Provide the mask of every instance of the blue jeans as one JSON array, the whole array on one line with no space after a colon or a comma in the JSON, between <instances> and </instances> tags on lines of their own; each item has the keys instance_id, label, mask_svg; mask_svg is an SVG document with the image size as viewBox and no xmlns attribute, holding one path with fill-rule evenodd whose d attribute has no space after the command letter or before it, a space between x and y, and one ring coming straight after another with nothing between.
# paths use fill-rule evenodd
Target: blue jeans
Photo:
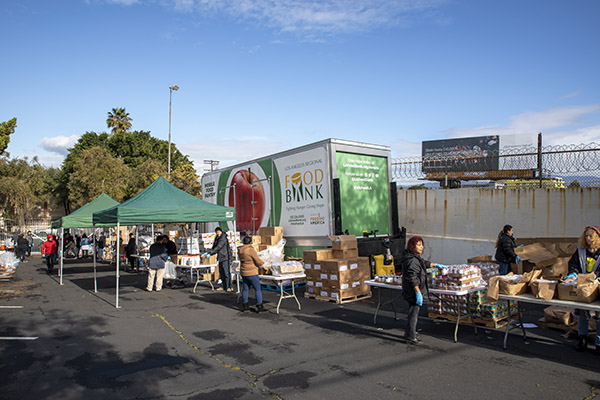
<instances>
[{"instance_id":1,"label":"blue jeans","mask_svg":"<svg viewBox=\"0 0 600 400\"><path fill-rule=\"evenodd\" d=\"M228 259L227 261L225 261L219 262L219 271L224 291L232 287L231 283L230 262Z\"/></svg>"},{"instance_id":2,"label":"blue jeans","mask_svg":"<svg viewBox=\"0 0 600 400\"><path fill-rule=\"evenodd\" d=\"M587 336L589 328L589 319L592 318L590 311L580 310L576 310L578 313L578 334L582 336ZM595 340L595 345L600 347L600 330L597 325ZM595 313L594 317L598 323L598 313Z\"/></svg>"},{"instance_id":3,"label":"blue jeans","mask_svg":"<svg viewBox=\"0 0 600 400\"><path fill-rule=\"evenodd\" d=\"M506 275L511 272L512 272L511 264L499 262L500 270L500 275Z\"/></svg>"},{"instance_id":4,"label":"blue jeans","mask_svg":"<svg viewBox=\"0 0 600 400\"><path fill-rule=\"evenodd\" d=\"M18 248L18 257L20 261L24 261L27 250L27 249L22 248Z\"/></svg>"},{"instance_id":5,"label":"blue jeans","mask_svg":"<svg viewBox=\"0 0 600 400\"><path fill-rule=\"evenodd\" d=\"M254 289L256 294L256 304L259 305L263 303L262 296L262 292L260 282L258 275L252 276L242 276L243 287L242 290L242 301L244 304L248 303L248 298L249 288L251 285Z\"/></svg>"}]
</instances>

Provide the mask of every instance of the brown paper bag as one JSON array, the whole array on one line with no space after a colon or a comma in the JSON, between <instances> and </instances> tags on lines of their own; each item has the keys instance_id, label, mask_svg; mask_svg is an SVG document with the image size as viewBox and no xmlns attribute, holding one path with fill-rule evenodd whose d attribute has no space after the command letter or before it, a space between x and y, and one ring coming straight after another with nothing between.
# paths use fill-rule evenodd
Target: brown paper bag
<instances>
[{"instance_id":1,"label":"brown paper bag","mask_svg":"<svg viewBox=\"0 0 600 400\"><path fill-rule=\"evenodd\" d=\"M578 302L590 303L594 301L598 298L598 285L596 281L595 273L591 273L589 274L579 274L577 278L577 285L567 285L561 282L558 286L558 298L562 300L566 300Z\"/></svg>"},{"instance_id":2,"label":"brown paper bag","mask_svg":"<svg viewBox=\"0 0 600 400\"><path fill-rule=\"evenodd\" d=\"M495 276L489 279L487 298L492 302L497 302L499 294L514 295L525 293L528 291L528 284L532 279L536 279L541 273L541 270L533 270L522 275L521 279L518 283L514 283L508 279L504 279L504 276ZM511 276L515 274L510 273L505 276Z\"/></svg>"}]
</instances>

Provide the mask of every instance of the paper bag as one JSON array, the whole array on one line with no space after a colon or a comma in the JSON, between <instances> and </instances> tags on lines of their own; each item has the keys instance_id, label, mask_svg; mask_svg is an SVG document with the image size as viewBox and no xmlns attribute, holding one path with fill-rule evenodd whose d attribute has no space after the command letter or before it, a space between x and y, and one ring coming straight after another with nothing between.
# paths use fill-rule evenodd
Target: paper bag
<instances>
[{"instance_id":1,"label":"paper bag","mask_svg":"<svg viewBox=\"0 0 600 400\"><path fill-rule=\"evenodd\" d=\"M518 283L506 278L514 275L511 273L505 276L495 276L490 279L487 296L490 301L493 302L498 301L498 294L516 295L528 292L528 284L532 279L536 279L541 274L541 270L533 270L522 275L522 276Z\"/></svg>"},{"instance_id":2,"label":"paper bag","mask_svg":"<svg viewBox=\"0 0 600 400\"><path fill-rule=\"evenodd\" d=\"M575 285L564 283L559 283L558 288L558 298L562 300L566 300L578 302L590 303L594 301L598 298L598 286L595 273L591 273L589 274L579 274L577 278L577 284Z\"/></svg>"},{"instance_id":3,"label":"paper bag","mask_svg":"<svg viewBox=\"0 0 600 400\"><path fill-rule=\"evenodd\" d=\"M558 280L549 280L545 278L540 281L539 279L532 280L530 284L531 291L534 296L541 299L548 301L554 298L556 294L556 289L558 284Z\"/></svg>"}]
</instances>

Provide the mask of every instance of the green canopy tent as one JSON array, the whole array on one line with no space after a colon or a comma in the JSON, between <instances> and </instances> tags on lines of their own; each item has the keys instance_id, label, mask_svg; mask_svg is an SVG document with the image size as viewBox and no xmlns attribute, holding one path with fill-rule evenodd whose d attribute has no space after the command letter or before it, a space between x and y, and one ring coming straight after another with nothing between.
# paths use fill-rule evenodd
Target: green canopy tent
<instances>
[{"instance_id":1,"label":"green canopy tent","mask_svg":"<svg viewBox=\"0 0 600 400\"><path fill-rule=\"evenodd\" d=\"M235 209L210 203L193 196L176 187L160 176L147 188L132 198L120 204L93 214L93 224L117 226L117 242L119 241L120 225L148 225L158 223L212 222L218 222L233 221L235 230ZM118 302L119 288L119 248L117 245L116 292L116 307L119 308Z\"/></svg>"},{"instance_id":2,"label":"green canopy tent","mask_svg":"<svg viewBox=\"0 0 600 400\"><path fill-rule=\"evenodd\" d=\"M81 207L70 214L52 222L51 227L53 229L61 229L61 243L64 243L64 229L77 228L92 228L94 225L103 227L108 226L113 226L116 224L94 224L92 220L93 213L118 205L119 203L103 192L97 198ZM59 271L60 277L60 285L63 285L63 252L61 248L60 255L60 267ZM94 280L96 285L96 253L94 250ZM95 243L95 234L94 236L94 245ZM95 291L97 291L97 287L95 286Z\"/></svg>"}]
</instances>

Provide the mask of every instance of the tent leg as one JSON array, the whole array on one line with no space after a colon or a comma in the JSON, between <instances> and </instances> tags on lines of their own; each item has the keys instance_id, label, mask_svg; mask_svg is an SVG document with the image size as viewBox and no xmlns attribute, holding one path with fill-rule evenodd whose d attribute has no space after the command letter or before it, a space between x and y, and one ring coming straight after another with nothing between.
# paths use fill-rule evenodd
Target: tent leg
<instances>
[{"instance_id":1,"label":"tent leg","mask_svg":"<svg viewBox=\"0 0 600 400\"><path fill-rule=\"evenodd\" d=\"M94 233L93 236L94 239L93 244L93 252L94 260L93 258L94 278L94 292L97 293L97 273L96 269L97 251L96 238L97 234L95 226L95 224L93 224Z\"/></svg>"},{"instance_id":2,"label":"tent leg","mask_svg":"<svg viewBox=\"0 0 600 400\"><path fill-rule=\"evenodd\" d=\"M60 266L59 270L60 278L60 285L63 285L63 267L64 261L63 263L64 251L64 228L65 227L61 228L61 237L60 246L61 248L59 249L60 253Z\"/></svg>"},{"instance_id":3,"label":"tent leg","mask_svg":"<svg viewBox=\"0 0 600 400\"><path fill-rule=\"evenodd\" d=\"M154 224L151 224L151 232L152 236L151 243L154 243L154 238L155 240L154 233Z\"/></svg>"},{"instance_id":4,"label":"tent leg","mask_svg":"<svg viewBox=\"0 0 600 400\"><path fill-rule=\"evenodd\" d=\"M234 247L235 246L236 247L235 256L235 260L239 262L239 256L237 247L235 242L237 233L236 218L235 220L234 218L233 223ZM236 293L240 294L240 283L241 267L238 268L240 268L236 274Z\"/></svg>"},{"instance_id":5,"label":"tent leg","mask_svg":"<svg viewBox=\"0 0 600 400\"><path fill-rule=\"evenodd\" d=\"M120 224L121 223L117 222L117 233L116 248L117 246L116 253L116 309L120 308L119 305L119 288L120 266Z\"/></svg>"}]
</instances>

